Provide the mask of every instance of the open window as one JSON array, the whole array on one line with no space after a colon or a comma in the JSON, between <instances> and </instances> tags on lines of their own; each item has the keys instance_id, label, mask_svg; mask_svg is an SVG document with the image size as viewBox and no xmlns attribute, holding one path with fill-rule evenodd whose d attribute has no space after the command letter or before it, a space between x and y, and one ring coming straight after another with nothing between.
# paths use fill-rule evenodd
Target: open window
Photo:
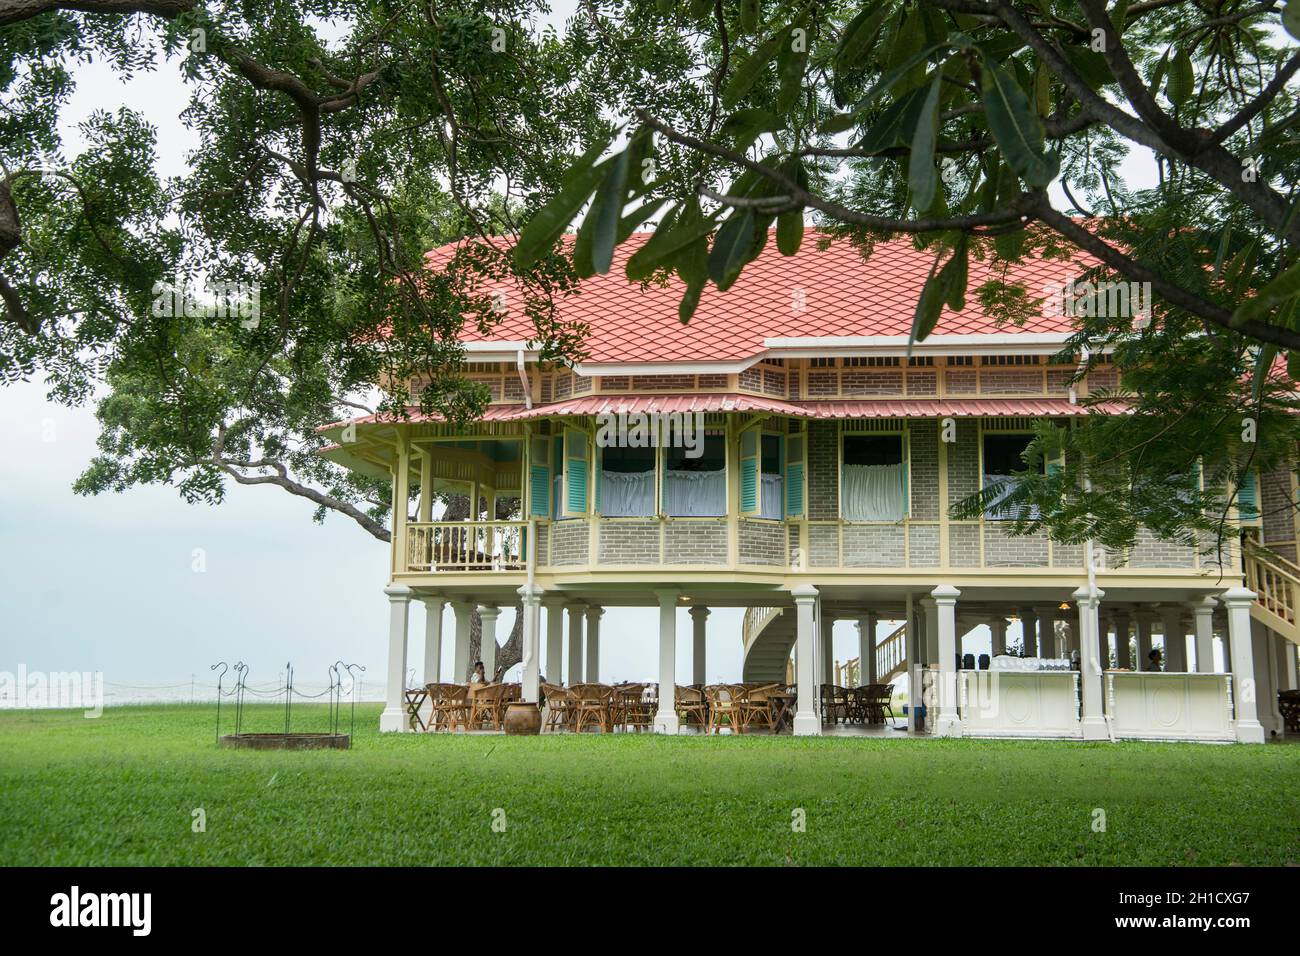
<instances>
[{"instance_id":1,"label":"open window","mask_svg":"<svg viewBox=\"0 0 1300 956\"><path fill-rule=\"evenodd\" d=\"M547 437L533 437L529 444L529 480L528 484L529 506L529 516L547 518L553 515L551 500L551 442Z\"/></svg>"},{"instance_id":2,"label":"open window","mask_svg":"<svg viewBox=\"0 0 1300 956\"><path fill-rule=\"evenodd\" d=\"M721 517L727 515L726 458L725 437L719 432L706 432L697 450L701 453L694 457L688 456L689 448L673 447L664 449L663 509L665 514L675 517Z\"/></svg>"},{"instance_id":3,"label":"open window","mask_svg":"<svg viewBox=\"0 0 1300 956\"><path fill-rule=\"evenodd\" d=\"M609 517L649 517L655 515L655 495L656 449L652 447L639 448L627 447L606 447L599 450L601 464L597 487L597 507L600 514Z\"/></svg>"},{"instance_id":4,"label":"open window","mask_svg":"<svg viewBox=\"0 0 1300 956\"><path fill-rule=\"evenodd\" d=\"M760 502L760 517L778 520L784 519L784 480L783 475L782 436L764 433L761 437Z\"/></svg>"},{"instance_id":5,"label":"open window","mask_svg":"<svg viewBox=\"0 0 1300 956\"><path fill-rule=\"evenodd\" d=\"M845 520L868 521L902 521L908 514L908 491L904 436L900 434L844 434L842 438L842 458L840 492L841 515Z\"/></svg>"},{"instance_id":6,"label":"open window","mask_svg":"<svg viewBox=\"0 0 1300 956\"><path fill-rule=\"evenodd\" d=\"M1035 436L1031 433L986 433L983 437L983 465L982 488L999 487L1000 493L985 507L985 517L989 519L1015 519L1023 516L1018 508L1002 505L1005 498L1014 492L1020 481L1014 473L1027 471L1023 455ZM1043 466L1040 462L1040 474Z\"/></svg>"}]
</instances>

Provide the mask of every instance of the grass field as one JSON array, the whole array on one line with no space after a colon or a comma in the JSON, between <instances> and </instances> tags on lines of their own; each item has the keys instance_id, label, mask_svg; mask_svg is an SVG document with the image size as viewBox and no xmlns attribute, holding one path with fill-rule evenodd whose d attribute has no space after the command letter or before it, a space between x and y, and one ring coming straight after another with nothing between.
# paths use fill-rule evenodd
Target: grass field
<instances>
[{"instance_id":1,"label":"grass field","mask_svg":"<svg viewBox=\"0 0 1300 956\"><path fill-rule=\"evenodd\" d=\"M1300 862L1300 747L906 740L619 736L517 738L377 734L378 705L358 708L358 736L351 751L306 753L226 751L215 745L212 706L171 705L110 708L96 721L68 712L0 711L0 864L800 864L918 864L1137 865L1283 864ZM282 712L268 705L246 715L246 730L274 730ZM324 709L294 711L296 729L323 729ZM191 832L194 809L205 811L207 832ZM792 821L800 808L806 816L805 832L793 832ZM1105 832L1093 831L1097 810L1105 812Z\"/></svg>"}]
</instances>

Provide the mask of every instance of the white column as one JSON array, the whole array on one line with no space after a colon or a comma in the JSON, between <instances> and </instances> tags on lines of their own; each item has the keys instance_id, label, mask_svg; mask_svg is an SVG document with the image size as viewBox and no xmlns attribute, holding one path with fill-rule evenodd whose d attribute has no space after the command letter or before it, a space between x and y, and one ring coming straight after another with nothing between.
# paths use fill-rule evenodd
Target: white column
<instances>
[{"instance_id":1,"label":"white column","mask_svg":"<svg viewBox=\"0 0 1300 956\"><path fill-rule=\"evenodd\" d=\"M808 585L800 585L791 590L796 608L796 690L797 700L792 734L801 736L820 735L821 727L818 712L818 692L814 671L814 663L817 643L815 629L814 606L818 596L817 588Z\"/></svg>"},{"instance_id":2,"label":"white column","mask_svg":"<svg viewBox=\"0 0 1300 956\"><path fill-rule=\"evenodd\" d=\"M1162 631L1166 671L1181 673L1188 671L1186 648L1186 633L1183 622L1183 608L1179 605L1164 605L1160 610L1162 622Z\"/></svg>"},{"instance_id":3,"label":"white column","mask_svg":"<svg viewBox=\"0 0 1300 956\"><path fill-rule=\"evenodd\" d=\"M1258 709L1251 630L1250 608L1256 597L1254 592L1241 587L1229 589L1220 596L1227 610L1233 684L1233 696L1236 712L1236 736L1240 743L1263 743L1265 738L1263 727L1257 717Z\"/></svg>"},{"instance_id":4,"label":"white column","mask_svg":"<svg viewBox=\"0 0 1300 956\"><path fill-rule=\"evenodd\" d=\"M922 645L924 651L922 658L926 668L932 669L938 667L938 636L936 607L932 597L925 597L918 600L923 614L924 638ZM923 703L918 696L917 703ZM913 693L909 691L909 699ZM918 694L920 689L918 684Z\"/></svg>"},{"instance_id":5,"label":"white column","mask_svg":"<svg viewBox=\"0 0 1300 956\"><path fill-rule=\"evenodd\" d=\"M693 657L692 682L696 684L707 684L706 673L706 644L707 622L710 612L707 607L695 606L690 609L693 627Z\"/></svg>"},{"instance_id":6,"label":"white column","mask_svg":"<svg viewBox=\"0 0 1300 956\"><path fill-rule=\"evenodd\" d=\"M381 732L404 732L409 730L404 697L409 611L409 604L413 592L407 586L393 585L383 589L390 601L390 621L385 708L381 714L380 725Z\"/></svg>"},{"instance_id":7,"label":"white column","mask_svg":"<svg viewBox=\"0 0 1300 956\"><path fill-rule=\"evenodd\" d=\"M822 663L819 684L833 684L837 681L834 669L834 658L833 637L834 617L826 614L824 607L822 613L819 639L820 659Z\"/></svg>"},{"instance_id":8,"label":"white column","mask_svg":"<svg viewBox=\"0 0 1300 956\"><path fill-rule=\"evenodd\" d=\"M878 616L875 612L867 611L862 613L858 620L859 638L860 684L867 685L878 683L876 645L876 631Z\"/></svg>"},{"instance_id":9,"label":"white column","mask_svg":"<svg viewBox=\"0 0 1300 956\"><path fill-rule=\"evenodd\" d=\"M1077 614L1069 616L1066 622L1067 645L1065 657L1071 657L1073 653L1079 650L1079 631Z\"/></svg>"},{"instance_id":10,"label":"white column","mask_svg":"<svg viewBox=\"0 0 1300 956\"><path fill-rule=\"evenodd\" d=\"M1213 630L1213 614L1217 603L1214 597L1206 597L1199 600L1188 602L1188 607L1192 610L1196 665L1196 673L1211 673L1215 671L1215 664Z\"/></svg>"},{"instance_id":11,"label":"white column","mask_svg":"<svg viewBox=\"0 0 1300 956\"><path fill-rule=\"evenodd\" d=\"M1103 709L1103 676L1105 668L1100 649L1100 624L1098 610L1104 591L1082 587L1072 594L1078 609L1078 633L1080 644L1080 693L1081 733L1084 740L1103 740L1109 737Z\"/></svg>"},{"instance_id":12,"label":"white column","mask_svg":"<svg viewBox=\"0 0 1300 956\"><path fill-rule=\"evenodd\" d=\"M1006 654L1006 633L1007 623L1005 618L1000 615L991 619L988 623L991 633L991 656L1000 656Z\"/></svg>"},{"instance_id":13,"label":"white column","mask_svg":"<svg viewBox=\"0 0 1300 956\"><path fill-rule=\"evenodd\" d=\"M522 604L522 626L521 630L523 674L521 693L521 701L540 703L539 675L540 671L540 615L542 588L534 584L521 586L518 590Z\"/></svg>"},{"instance_id":14,"label":"white column","mask_svg":"<svg viewBox=\"0 0 1300 956\"><path fill-rule=\"evenodd\" d=\"M1110 668L1111 657L1110 648L1111 612L1107 611L1098 613L1098 650L1099 664L1102 674ZM1082 634L1079 639L1082 643Z\"/></svg>"},{"instance_id":15,"label":"white column","mask_svg":"<svg viewBox=\"0 0 1300 956\"><path fill-rule=\"evenodd\" d=\"M654 730L659 733L676 734L679 730L679 720L675 709L676 671L676 615L678 592L672 589L655 590L659 605L659 704L654 720Z\"/></svg>"},{"instance_id":16,"label":"white column","mask_svg":"<svg viewBox=\"0 0 1300 956\"><path fill-rule=\"evenodd\" d=\"M604 612L602 607L589 607L586 612L586 683L599 683L599 658L600 620Z\"/></svg>"},{"instance_id":17,"label":"white column","mask_svg":"<svg viewBox=\"0 0 1300 956\"><path fill-rule=\"evenodd\" d=\"M581 603L575 603L568 606L568 617L569 625L567 667L565 675L567 686L572 686L583 682L583 627L586 605Z\"/></svg>"},{"instance_id":18,"label":"white column","mask_svg":"<svg viewBox=\"0 0 1300 956\"><path fill-rule=\"evenodd\" d=\"M478 609L481 625L480 648L480 659L483 663L486 679L490 682L495 680L496 657L497 647L496 639L497 623L500 613L500 608L490 605L480 605Z\"/></svg>"},{"instance_id":19,"label":"white column","mask_svg":"<svg viewBox=\"0 0 1300 956\"><path fill-rule=\"evenodd\" d=\"M935 736L961 736L962 728L957 709L956 632L955 608L960 592L954 587L940 584L930 592L936 611L938 639L939 674L938 698L939 708L934 730Z\"/></svg>"},{"instance_id":20,"label":"white column","mask_svg":"<svg viewBox=\"0 0 1300 956\"><path fill-rule=\"evenodd\" d=\"M563 620L564 606L561 600L545 600L547 628L544 671L542 675L549 683L563 685Z\"/></svg>"},{"instance_id":21,"label":"white column","mask_svg":"<svg viewBox=\"0 0 1300 956\"><path fill-rule=\"evenodd\" d=\"M465 602L452 602L455 627L455 635L454 656L452 680L456 683L463 683L468 679L471 662L469 660L469 646L473 605Z\"/></svg>"},{"instance_id":22,"label":"white column","mask_svg":"<svg viewBox=\"0 0 1300 956\"><path fill-rule=\"evenodd\" d=\"M1115 634L1116 666L1120 669L1134 669L1132 659L1130 641L1131 615L1127 609L1117 609L1113 615Z\"/></svg>"},{"instance_id":23,"label":"white column","mask_svg":"<svg viewBox=\"0 0 1300 956\"><path fill-rule=\"evenodd\" d=\"M917 710L922 701L922 668L921 663L924 657L924 634L926 630L926 615L924 606L911 607L911 616L906 634L909 683L909 703L907 707L907 727L909 732L915 732L917 728ZM918 604L923 605L930 598L923 598Z\"/></svg>"},{"instance_id":24,"label":"white column","mask_svg":"<svg viewBox=\"0 0 1300 956\"><path fill-rule=\"evenodd\" d=\"M440 683L440 663L442 647L442 619L445 602L441 596L421 597L425 608L424 679L426 684Z\"/></svg>"},{"instance_id":25,"label":"white column","mask_svg":"<svg viewBox=\"0 0 1300 956\"><path fill-rule=\"evenodd\" d=\"M1056 657L1055 623L1057 614L1057 609L1055 605L1035 607L1035 612L1037 620L1038 650L1040 657L1051 659Z\"/></svg>"},{"instance_id":26,"label":"white column","mask_svg":"<svg viewBox=\"0 0 1300 956\"><path fill-rule=\"evenodd\" d=\"M1037 616L1032 608L1023 606L1020 610L1020 615L1022 627L1022 652L1024 657L1038 657L1037 632Z\"/></svg>"},{"instance_id":27,"label":"white column","mask_svg":"<svg viewBox=\"0 0 1300 956\"><path fill-rule=\"evenodd\" d=\"M1285 672L1283 681L1285 689L1293 690L1300 689L1300 676L1297 672L1297 645L1287 640L1284 644L1284 664Z\"/></svg>"},{"instance_id":28,"label":"white column","mask_svg":"<svg viewBox=\"0 0 1300 956\"><path fill-rule=\"evenodd\" d=\"M1153 647L1152 636L1152 626L1154 622L1154 613L1148 608L1138 608L1134 614L1137 632L1138 658L1134 663L1134 670L1149 671L1154 669L1150 660L1149 655Z\"/></svg>"}]
</instances>

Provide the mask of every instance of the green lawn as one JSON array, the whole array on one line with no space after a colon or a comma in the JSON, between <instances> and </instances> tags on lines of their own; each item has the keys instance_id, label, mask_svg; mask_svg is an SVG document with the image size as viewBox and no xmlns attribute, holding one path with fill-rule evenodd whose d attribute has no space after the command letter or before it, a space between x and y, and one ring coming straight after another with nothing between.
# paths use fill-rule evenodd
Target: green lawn
<instances>
[{"instance_id":1,"label":"green lawn","mask_svg":"<svg viewBox=\"0 0 1300 956\"><path fill-rule=\"evenodd\" d=\"M618 736L520 738L377 734L377 705L358 708L359 732L352 751L303 753L225 751L214 742L211 706L110 707L97 721L66 712L0 711L0 864L1155 864L1278 864L1300 862L1300 745L1226 746L1028 742ZM246 730L274 730L282 712L263 705L246 718ZM323 729L324 709L301 707L294 712L298 729ZM206 833L191 832L193 808L206 811ZM792 832L792 810L806 813L806 832ZM1106 832L1093 832L1094 808L1106 812ZM497 809L504 811L504 833L491 826Z\"/></svg>"}]
</instances>

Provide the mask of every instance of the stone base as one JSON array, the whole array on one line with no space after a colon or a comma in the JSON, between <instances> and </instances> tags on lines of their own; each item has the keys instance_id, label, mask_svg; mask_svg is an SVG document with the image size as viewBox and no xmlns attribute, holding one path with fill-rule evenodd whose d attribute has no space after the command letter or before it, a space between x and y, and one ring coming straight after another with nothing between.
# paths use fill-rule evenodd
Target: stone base
<instances>
[{"instance_id":1,"label":"stone base","mask_svg":"<svg viewBox=\"0 0 1300 956\"><path fill-rule=\"evenodd\" d=\"M1084 717L1080 723L1080 728L1082 739L1087 740L1109 740L1108 728L1104 719L1100 717Z\"/></svg>"},{"instance_id":2,"label":"stone base","mask_svg":"<svg viewBox=\"0 0 1300 956\"><path fill-rule=\"evenodd\" d=\"M410 728L408 714L402 709L386 708L380 715L380 732L408 732Z\"/></svg>"},{"instance_id":3,"label":"stone base","mask_svg":"<svg viewBox=\"0 0 1300 956\"><path fill-rule=\"evenodd\" d=\"M658 711L654 718L653 730L657 733L675 735L679 732L680 726L679 718L675 712L670 712Z\"/></svg>"},{"instance_id":4,"label":"stone base","mask_svg":"<svg viewBox=\"0 0 1300 956\"><path fill-rule=\"evenodd\" d=\"M1235 729L1237 741L1241 743L1262 744L1266 741L1265 731L1261 723L1256 720L1245 721L1237 720Z\"/></svg>"},{"instance_id":5,"label":"stone base","mask_svg":"<svg viewBox=\"0 0 1300 956\"><path fill-rule=\"evenodd\" d=\"M963 731L961 719L953 715L940 714L935 721L934 736L939 737L962 737Z\"/></svg>"},{"instance_id":6,"label":"stone base","mask_svg":"<svg viewBox=\"0 0 1300 956\"><path fill-rule=\"evenodd\" d=\"M791 733L795 736L820 736L822 730L820 721L816 714L808 712L797 712L794 718Z\"/></svg>"}]
</instances>

